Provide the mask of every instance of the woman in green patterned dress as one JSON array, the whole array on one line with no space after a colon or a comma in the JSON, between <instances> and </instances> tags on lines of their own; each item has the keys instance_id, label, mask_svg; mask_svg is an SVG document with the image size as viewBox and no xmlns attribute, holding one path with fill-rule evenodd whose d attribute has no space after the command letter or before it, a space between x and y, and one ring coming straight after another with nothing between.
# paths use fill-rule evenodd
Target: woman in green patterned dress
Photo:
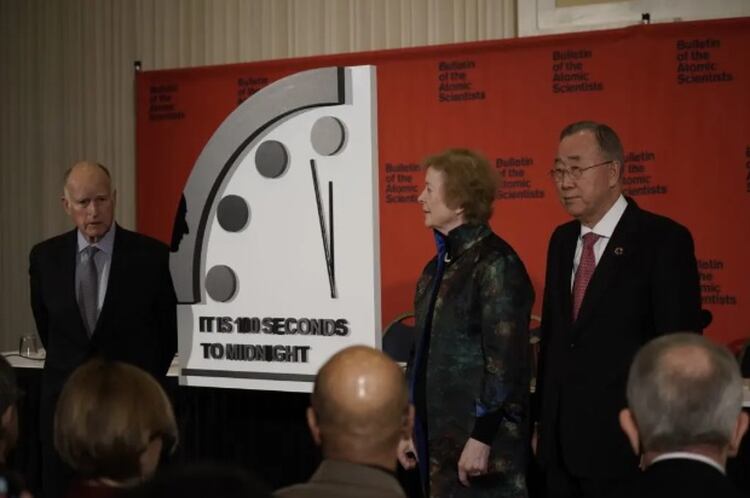
<instances>
[{"instance_id":1,"label":"woman in green patterned dress","mask_svg":"<svg viewBox=\"0 0 750 498\"><path fill-rule=\"evenodd\" d=\"M417 415L414 441L405 441L399 449L399 459L406 468L418 467L425 492L430 497L527 497L525 478L528 440L529 378L528 326L534 291L524 265L512 247L492 231L488 224L495 196L494 172L485 158L468 149L451 149L426 160L425 187L418 199L425 215L425 225L433 230L438 254L428 262L418 282L415 297L415 313L418 336L409 369L410 391Z\"/></svg>"}]
</instances>

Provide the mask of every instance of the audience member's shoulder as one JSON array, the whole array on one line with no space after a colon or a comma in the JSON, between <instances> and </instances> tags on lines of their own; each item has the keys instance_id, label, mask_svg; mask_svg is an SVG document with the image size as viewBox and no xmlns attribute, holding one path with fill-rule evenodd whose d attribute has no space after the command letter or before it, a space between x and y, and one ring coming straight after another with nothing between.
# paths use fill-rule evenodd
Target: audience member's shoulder
<instances>
[{"instance_id":1,"label":"audience member's shoulder","mask_svg":"<svg viewBox=\"0 0 750 498\"><path fill-rule=\"evenodd\" d=\"M608 495L607 498L661 498L667 496L674 496L684 498L695 498L707 496L706 490L711 489L711 498L740 498L742 495L731 482L717 471L706 464L689 460L677 459L661 462L643 472L637 474L621 488Z\"/></svg>"},{"instance_id":2,"label":"audience member's shoulder","mask_svg":"<svg viewBox=\"0 0 750 498\"><path fill-rule=\"evenodd\" d=\"M302 483L293 485L274 491L272 496L275 498L327 498L334 497L379 498L406 498L403 494L384 489L369 488L365 486L358 487L346 486L341 486L330 483Z\"/></svg>"},{"instance_id":3,"label":"audience member's shoulder","mask_svg":"<svg viewBox=\"0 0 750 498\"><path fill-rule=\"evenodd\" d=\"M265 498L271 496L269 487L255 475L243 468L230 464L205 462L177 466L158 472L153 479L123 494L121 498L161 498L165 497L188 498Z\"/></svg>"},{"instance_id":4,"label":"audience member's shoulder","mask_svg":"<svg viewBox=\"0 0 750 498\"><path fill-rule=\"evenodd\" d=\"M309 486L305 483L300 483L302 484L297 484L288 486L274 491L272 496L275 498L298 498L303 497L310 494L308 491Z\"/></svg>"}]
</instances>

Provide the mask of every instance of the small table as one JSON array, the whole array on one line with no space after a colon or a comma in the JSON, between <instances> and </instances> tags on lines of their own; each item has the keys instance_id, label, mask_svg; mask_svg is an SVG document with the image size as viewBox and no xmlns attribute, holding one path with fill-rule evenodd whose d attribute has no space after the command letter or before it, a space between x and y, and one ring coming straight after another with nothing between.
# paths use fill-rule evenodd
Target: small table
<instances>
[{"instance_id":1,"label":"small table","mask_svg":"<svg viewBox=\"0 0 750 498\"><path fill-rule=\"evenodd\" d=\"M43 349L39 354L32 356L25 356L13 351L5 351L1 353L8 361L12 367L19 368L42 369L44 365L45 354ZM180 369L177 355L176 354L171 363L166 377L177 377Z\"/></svg>"}]
</instances>

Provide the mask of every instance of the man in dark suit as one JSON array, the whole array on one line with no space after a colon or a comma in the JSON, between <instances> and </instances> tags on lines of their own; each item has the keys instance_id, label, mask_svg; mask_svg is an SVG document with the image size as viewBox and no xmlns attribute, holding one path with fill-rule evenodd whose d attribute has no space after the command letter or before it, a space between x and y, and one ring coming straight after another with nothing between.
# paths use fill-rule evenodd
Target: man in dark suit
<instances>
[{"instance_id":1,"label":"man in dark suit","mask_svg":"<svg viewBox=\"0 0 750 498\"><path fill-rule=\"evenodd\" d=\"M623 148L615 132L608 126L592 122L578 122L562 130L557 156L551 175L564 208L575 219L556 228L549 243L541 327L542 347L540 360L541 408L538 417L538 455L545 472L549 497L602 496L619 485L637 470L637 461L618 425L618 413L625 405L625 385L629 365L639 347L653 337L670 332L701 329L701 306L697 267L692 237L686 228L667 218L640 209L633 200L623 197Z\"/></svg>"},{"instance_id":2,"label":"man in dark suit","mask_svg":"<svg viewBox=\"0 0 750 498\"><path fill-rule=\"evenodd\" d=\"M405 378L400 368L383 353L365 346L353 346L339 352L323 365L318 373L307 414L308 424L315 442L321 446L324 459L309 482L278 490L274 495L280 498L406 498L395 476L398 443L410 440L413 423L413 407L409 404Z\"/></svg>"},{"instance_id":3,"label":"man in dark suit","mask_svg":"<svg viewBox=\"0 0 750 498\"><path fill-rule=\"evenodd\" d=\"M627 385L628 408L621 410L620 423L636 454L643 452L642 460L645 470L623 491L622 496L637 498L660 498L666 496L728 498L738 498L742 496L725 475L727 457L735 455L748 426L748 414L741 411L743 394L742 380L737 362L728 350L694 334L674 334L653 340L638 352L631 367Z\"/></svg>"},{"instance_id":4,"label":"man in dark suit","mask_svg":"<svg viewBox=\"0 0 750 498\"><path fill-rule=\"evenodd\" d=\"M76 225L76 229L37 244L30 253L30 281L32 309L38 332L47 352L42 379L40 430L42 445L44 497L51 498L65 492L69 473L57 456L53 446L53 419L56 402L63 385L71 372L90 357L97 356L128 362L148 371L158 379L165 375L176 350L176 300L168 265L168 248L154 239L124 229L113 223L116 193L112 188L108 170L100 164L80 161L65 174L63 208Z\"/></svg>"}]
</instances>

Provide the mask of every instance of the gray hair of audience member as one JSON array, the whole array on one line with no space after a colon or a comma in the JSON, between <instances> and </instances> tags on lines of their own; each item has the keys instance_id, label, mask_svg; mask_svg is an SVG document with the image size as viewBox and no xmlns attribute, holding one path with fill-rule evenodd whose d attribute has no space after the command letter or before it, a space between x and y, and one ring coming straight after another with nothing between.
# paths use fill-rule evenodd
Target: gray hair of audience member
<instances>
[{"instance_id":1,"label":"gray hair of audience member","mask_svg":"<svg viewBox=\"0 0 750 498\"><path fill-rule=\"evenodd\" d=\"M624 164L624 150L620 138L612 128L605 124L592 121L580 121L567 125L560 133L560 140L577 133L584 131L588 131L592 133L596 140L598 147L605 159L617 162L620 167L620 175L622 175Z\"/></svg>"},{"instance_id":2,"label":"gray hair of audience member","mask_svg":"<svg viewBox=\"0 0 750 498\"><path fill-rule=\"evenodd\" d=\"M722 448L730 442L742 406L742 380L737 362L728 350L699 335L690 333L677 333L660 337L648 343L638 352L630 369L627 387L627 400L636 422L644 450L659 452L675 451L695 445L708 445Z\"/></svg>"},{"instance_id":3,"label":"gray hair of audience member","mask_svg":"<svg viewBox=\"0 0 750 498\"><path fill-rule=\"evenodd\" d=\"M15 405L21 393L17 385L15 373L12 367L4 356L0 355L0 416L4 414L10 406ZM0 440L6 436L4 427L0 426Z\"/></svg>"}]
</instances>

